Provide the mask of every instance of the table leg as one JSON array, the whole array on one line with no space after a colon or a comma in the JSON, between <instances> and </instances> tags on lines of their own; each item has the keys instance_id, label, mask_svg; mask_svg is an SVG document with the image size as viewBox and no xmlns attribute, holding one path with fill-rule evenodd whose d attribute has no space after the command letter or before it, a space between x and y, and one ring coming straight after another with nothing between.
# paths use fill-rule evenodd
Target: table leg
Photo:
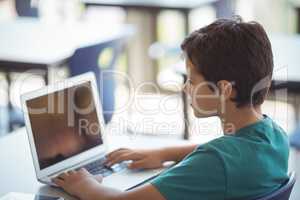
<instances>
[{"instance_id":1,"label":"table leg","mask_svg":"<svg viewBox=\"0 0 300 200\"><path fill-rule=\"evenodd\" d=\"M300 115L299 117L300 111L300 96L295 94L295 96L294 101L292 105L294 109L295 115L295 119L296 125L295 123L296 127L300 121L299 122L300 118Z\"/></svg>"},{"instance_id":2,"label":"table leg","mask_svg":"<svg viewBox=\"0 0 300 200\"><path fill-rule=\"evenodd\" d=\"M10 97L11 92L10 94L11 78L11 77L9 72L6 72L5 74L7 82L7 95L8 105L7 103L8 109L8 116L9 130L7 131L11 132L13 129L13 127L11 123L11 113L13 109Z\"/></svg>"},{"instance_id":3,"label":"table leg","mask_svg":"<svg viewBox=\"0 0 300 200\"><path fill-rule=\"evenodd\" d=\"M189 125L190 125L189 115L188 108L189 105L188 105L186 93L182 90L182 100L183 106L184 124L184 128L183 139L188 140L190 137ZM182 10L181 11L183 15L184 21L184 31L185 35L188 35L190 30L190 26L189 19L190 10L186 9ZM187 77L184 73L183 76L183 83L184 85L187 80Z\"/></svg>"},{"instance_id":4,"label":"table leg","mask_svg":"<svg viewBox=\"0 0 300 200\"><path fill-rule=\"evenodd\" d=\"M189 17L190 11L189 9L185 9L181 11L183 15L184 23L184 31L185 35L188 35L190 31L190 24Z\"/></svg>"},{"instance_id":5,"label":"table leg","mask_svg":"<svg viewBox=\"0 0 300 200\"><path fill-rule=\"evenodd\" d=\"M188 105L186 93L182 90L182 98L183 108L184 124L184 130L183 139L188 140L190 138L189 125L190 124L188 112ZM185 75L183 75L184 80L184 84L187 80L187 76Z\"/></svg>"},{"instance_id":6,"label":"table leg","mask_svg":"<svg viewBox=\"0 0 300 200\"><path fill-rule=\"evenodd\" d=\"M45 85L47 85L49 84L49 69L47 69L46 68L44 77Z\"/></svg>"}]
</instances>

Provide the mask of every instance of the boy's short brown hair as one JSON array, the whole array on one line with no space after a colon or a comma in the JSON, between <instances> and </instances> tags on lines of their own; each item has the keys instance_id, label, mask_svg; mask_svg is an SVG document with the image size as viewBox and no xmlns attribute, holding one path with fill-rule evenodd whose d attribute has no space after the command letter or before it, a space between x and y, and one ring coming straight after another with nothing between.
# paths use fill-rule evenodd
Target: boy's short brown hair
<instances>
[{"instance_id":1,"label":"boy's short brown hair","mask_svg":"<svg viewBox=\"0 0 300 200\"><path fill-rule=\"evenodd\" d=\"M236 97L232 100L236 102L237 107L252 105L258 105L262 104L268 91L272 75L273 67L273 56L270 42L264 29L258 22L251 22L247 23L242 21L241 17L235 17L235 19L221 19L217 20L211 24L193 32L183 41L181 47L189 59L196 67L206 80L211 82L216 83L220 80L227 80L233 82L236 90ZM268 78L268 83L266 87L261 88L253 94L253 89L263 78Z\"/></svg>"}]
</instances>

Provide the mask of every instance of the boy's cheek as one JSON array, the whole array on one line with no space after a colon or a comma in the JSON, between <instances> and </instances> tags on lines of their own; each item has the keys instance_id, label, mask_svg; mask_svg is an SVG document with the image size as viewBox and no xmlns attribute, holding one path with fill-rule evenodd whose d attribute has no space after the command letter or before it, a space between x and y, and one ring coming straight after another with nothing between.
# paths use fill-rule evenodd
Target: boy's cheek
<instances>
[{"instance_id":1,"label":"boy's cheek","mask_svg":"<svg viewBox=\"0 0 300 200\"><path fill-rule=\"evenodd\" d=\"M199 98L195 100L194 100L191 105L194 111L195 116L198 117L202 117L215 116L218 112L218 101L214 99L206 98Z\"/></svg>"}]
</instances>

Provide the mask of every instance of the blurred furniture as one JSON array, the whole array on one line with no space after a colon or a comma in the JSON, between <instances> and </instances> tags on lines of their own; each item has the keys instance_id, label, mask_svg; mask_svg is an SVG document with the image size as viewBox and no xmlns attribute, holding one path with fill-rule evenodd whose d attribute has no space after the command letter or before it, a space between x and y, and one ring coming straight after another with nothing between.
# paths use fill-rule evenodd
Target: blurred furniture
<instances>
[{"instance_id":1,"label":"blurred furniture","mask_svg":"<svg viewBox=\"0 0 300 200\"><path fill-rule=\"evenodd\" d=\"M56 188L47 186L38 182L36 179L35 171L33 166L31 153L25 128L22 128L9 135L0 138L0 145L1 149L0 154L1 166L0 175L1 179L0 186L0 197L10 192L36 193L63 196L66 200L75 199L72 198L61 190ZM178 138L171 137L163 139L151 136L137 136L132 140L132 135L118 132L113 132L109 130L111 134L107 134L107 139L109 151L122 147L139 148L157 148L176 145L191 144L187 141L185 141Z\"/></svg>"},{"instance_id":2,"label":"blurred furniture","mask_svg":"<svg viewBox=\"0 0 300 200\"><path fill-rule=\"evenodd\" d=\"M282 101L289 103L292 105L295 111L295 119L296 123L299 123L300 117L300 65L300 61L298 53L300 50L300 35L298 34L290 35L278 34L274 34L269 36L272 44L274 63L273 80L271 85L269 98L273 100Z\"/></svg>"},{"instance_id":3,"label":"blurred furniture","mask_svg":"<svg viewBox=\"0 0 300 200\"><path fill-rule=\"evenodd\" d=\"M297 27L296 31L299 35L300 31L300 1L298 0L290 0L288 1L290 5L289 6L293 7L295 11L296 15L296 29Z\"/></svg>"},{"instance_id":4,"label":"blurred furniture","mask_svg":"<svg viewBox=\"0 0 300 200\"><path fill-rule=\"evenodd\" d=\"M178 11L182 13L184 18L185 33L189 33L189 14L191 10L198 8L206 4L213 3L218 0L188 0L184 1L172 0L80 0L86 6L112 6L121 7L125 9L129 12L133 9L134 10L139 10L143 13L151 13L151 14L155 20L155 24L150 24L155 30L157 27L157 17L160 11L165 10L174 10ZM155 31L153 33L157 34Z\"/></svg>"},{"instance_id":5,"label":"blurred furniture","mask_svg":"<svg viewBox=\"0 0 300 200\"><path fill-rule=\"evenodd\" d=\"M187 95L182 89L181 93L183 108L184 124L184 128L183 139L188 140L190 137L189 126L190 122L188 110L190 105L187 99ZM185 68L185 63L183 63L183 65L178 64L174 66L173 66L175 70L176 73L181 75L183 78L183 85L185 84L187 80L187 76L180 66L184 66Z\"/></svg>"},{"instance_id":6,"label":"blurred furniture","mask_svg":"<svg viewBox=\"0 0 300 200\"><path fill-rule=\"evenodd\" d=\"M294 172L292 172L289 179L282 187L277 190L273 192L272 193L260 198L252 199L255 200L289 200L289 198L293 188L296 181L296 176Z\"/></svg>"},{"instance_id":7,"label":"blurred furniture","mask_svg":"<svg viewBox=\"0 0 300 200\"><path fill-rule=\"evenodd\" d=\"M44 23L38 19L22 17L14 20L2 22L0 24L0 71L6 73L8 85L8 88L10 88L11 81L10 72L25 72L21 78L24 82L32 74L36 74L44 77L46 85L50 77L58 76L55 74L51 74L51 69L63 66L67 64L69 60L76 50L83 47L87 47L116 40L117 39L131 36L134 32L134 27L130 25L103 27L99 26L99 24L94 24L85 22L71 23L50 24ZM11 102L9 100L9 108L12 110Z\"/></svg>"},{"instance_id":8,"label":"blurred furniture","mask_svg":"<svg viewBox=\"0 0 300 200\"><path fill-rule=\"evenodd\" d=\"M232 15L231 10L225 8L230 7L232 0L224 0L220 1L214 0L188 0L184 1L172 0L104 0L80 0L86 7L97 6L112 6L124 8L127 12L127 19L128 23L136 25L138 30L138 35L136 39L130 47L128 52L129 60L128 58L129 66L129 75L133 78L135 83L139 84L145 81L149 81L156 84L156 77L158 69L157 62L148 57L148 50L149 46L158 40L157 36L158 30L157 20L160 12L164 10L173 10L178 11L182 14L184 21L184 31L186 35L189 31L189 14L192 10L208 4L213 4L217 11L216 13L217 17ZM140 66L146 66L142 68L142 70ZM135 59L137 57L140 59Z\"/></svg>"},{"instance_id":9,"label":"blurred furniture","mask_svg":"<svg viewBox=\"0 0 300 200\"><path fill-rule=\"evenodd\" d=\"M300 116L300 68L300 61L298 53L300 50L300 37L299 33L294 35L273 35L270 37L273 49L275 69L274 70L273 80L270 91L269 99L286 102L292 105L294 109L295 115L295 122L296 128L290 136L290 145L296 149L300 150L300 134L299 130Z\"/></svg>"},{"instance_id":10,"label":"blurred furniture","mask_svg":"<svg viewBox=\"0 0 300 200\"><path fill-rule=\"evenodd\" d=\"M32 0L15 0L15 5L18 16L23 17L38 17L38 9L34 7L33 8L31 4Z\"/></svg>"},{"instance_id":11,"label":"blurred furniture","mask_svg":"<svg viewBox=\"0 0 300 200\"><path fill-rule=\"evenodd\" d=\"M117 38L111 41L103 42L90 46L77 49L74 54L70 59L69 66L70 75L74 76L90 71L94 72L96 76L96 79L102 104L102 108L104 115L104 120L107 124L111 119L113 114L115 102L115 96L114 94L116 85L115 83L113 71L115 70L115 65L116 61L120 54L127 38L123 37L124 38ZM110 53L107 54L110 58L107 63L99 62L99 60L104 53L105 55L105 51Z\"/></svg>"},{"instance_id":12,"label":"blurred furniture","mask_svg":"<svg viewBox=\"0 0 300 200\"><path fill-rule=\"evenodd\" d=\"M230 0L224 0L220 1L214 0L189 0L185 1L169 0L146 0L142 1L138 0L80 0L86 7L95 6L112 6L124 8L127 12L127 18L128 22L136 25L139 33L137 38L129 48L128 51L129 60L128 58L129 65L128 74L134 81L134 83L138 85L144 82L149 82L156 83L156 79L158 72L157 60L151 59L148 55L148 48L157 41L158 24L157 24L159 13L164 10L174 10L178 11L182 14L184 21L184 32L186 36L189 32L189 15L192 10L208 4L213 4L216 10L216 17L229 17L232 15L234 6L234 1ZM188 131L188 117L187 108L185 108L184 111L185 124L184 133L184 138L187 139L189 134ZM186 101L185 93L182 93L183 99L183 106L187 107Z\"/></svg>"},{"instance_id":13,"label":"blurred furniture","mask_svg":"<svg viewBox=\"0 0 300 200\"><path fill-rule=\"evenodd\" d=\"M11 72L28 72L31 74L37 74L43 76L47 85L48 81L48 67L59 66L65 64L68 58L72 55L74 47L68 45L64 46L59 34L55 27L48 27L44 25L36 19L32 18L19 18L15 20L2 22L0 24L0 41L1 45L0 50L0 71L5 73L8 84L8 99L9 97L8 107L9 131L11 131L14 126L20 126L24 125L22 118L22 114L17 107L14 109L10 101L10 87L12 82L11 77ZM2 117L4 116L4 112L2 112ZM22 77L26 79L28 77Z\"/></svg>"},{"instance_id":14,"label":"blurred furniture","mask_svg":"<svg viewBox=\"0 0 300 200\"><path fill-rule=\"evenodd\" d=\"M189 139L189 127L190 123L188 109L189 109L189 105L188 105L186 93L183 91L182 87L187 80L186 72L185 67L185 62L183 61L175 64L174 65L165 67L165 69L161 70L159 74L158 75L158 83L159 87L170 92L175 93L180 93L181 95L183 110L182 108L183 114L184 123L183 138L185 140ZM152 59L156 59L157 60L163 57L171 56L175 57L179 57L181 52L180 48L177 46L173 46L165 45L161 43L158 42L150 46L150 51L155 53L153 53L149 55ZM169 87L169 88L164 85L164 83L169 83L167 82L171 82L175 83L176 81L176 85L181 87L173 88L175 87ZM183 77L181 78L183 79L179 80L178 80L177 76Z\"/></svg>"},{"instance_id":15,"label":"blurred furniture","mask_svg":"<svg viewBox=\"0 0 300 200\"><path fill-rule=\"evenodd\" d=\"M294 147L296 150L300 151L300 126L298 121L295 129L290 136L289 141L290 139L290 146Z\"/></svg>"}]
</instances>

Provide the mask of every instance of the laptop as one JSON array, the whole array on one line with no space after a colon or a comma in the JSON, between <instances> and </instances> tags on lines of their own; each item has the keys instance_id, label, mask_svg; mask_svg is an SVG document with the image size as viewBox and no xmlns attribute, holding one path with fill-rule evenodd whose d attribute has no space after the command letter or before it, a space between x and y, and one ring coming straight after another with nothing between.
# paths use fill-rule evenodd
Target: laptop
<instances>
[{"instance_id":1,"label":"laptop","mask_svg":"<svg viewBox=\"0 0 300 200\"><path fill-rule=\"evenodd\" d=\"M25 123L29 141L37 179L40 182L50 185L55 186L51 179L66 171L84 168L94 175L100 175L104 176L103 183L106 186L113 187L122 190L128 190L158 175L164 169L150 170L128 170L126 161L109 168L104 165L106 157L105 156L108 152L101 102L98 93L97 86L94 74L90 72L61 81L31 92L21 95L21 101L24 114Z\"/></svg>"}]
</instances>

